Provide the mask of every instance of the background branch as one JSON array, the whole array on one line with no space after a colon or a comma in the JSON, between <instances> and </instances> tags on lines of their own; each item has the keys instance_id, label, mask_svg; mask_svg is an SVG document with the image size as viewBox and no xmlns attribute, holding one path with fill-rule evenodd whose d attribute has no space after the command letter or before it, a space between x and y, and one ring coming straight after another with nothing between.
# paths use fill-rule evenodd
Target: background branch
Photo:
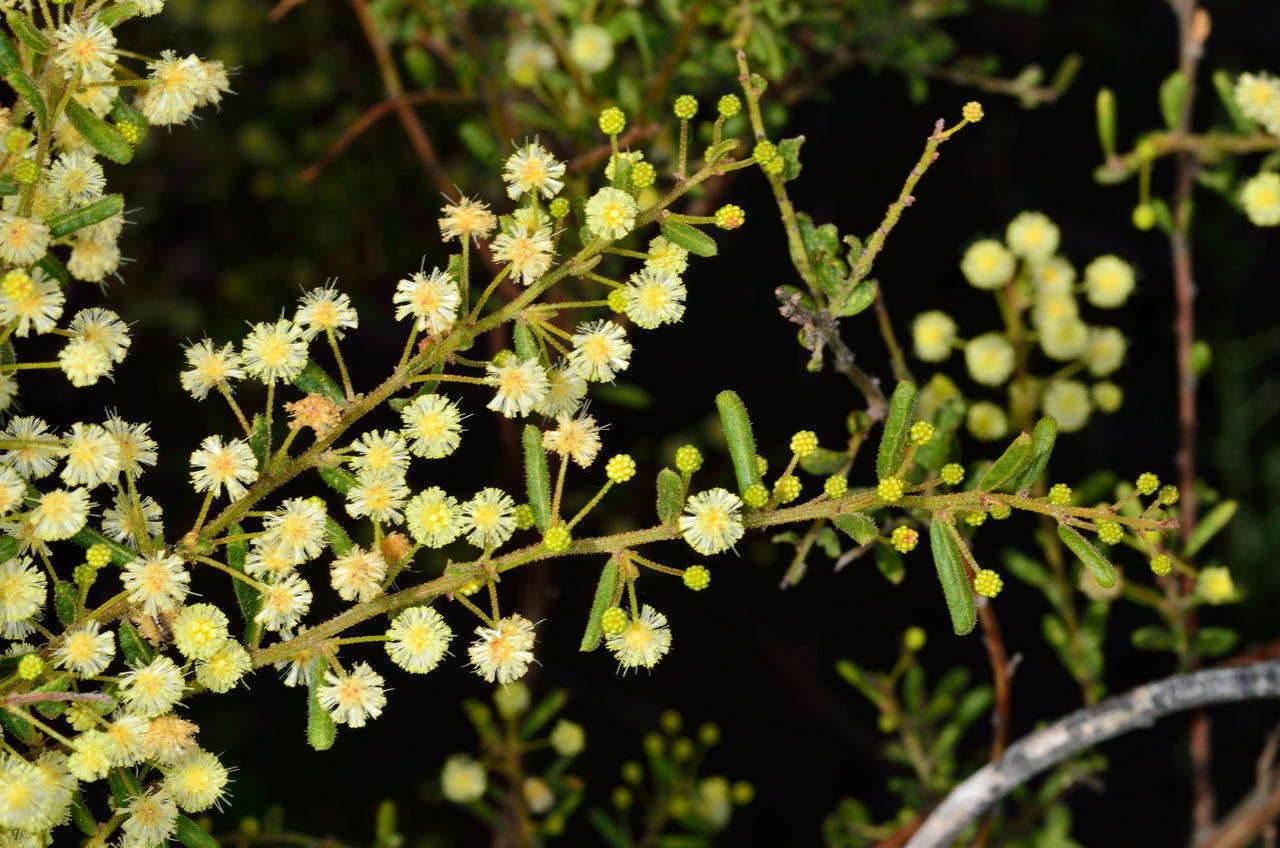
<instances>
[{"instance_id":1,"label":"background branch","mask_svg":"<svg viewBox=\"0 0 1280 848\"><path fill-rule=\"evenodd\" d=\"M1138 687L1128 693L1076 711L1012 745L1000 759L980 769L952 790L907 844L907 848L944 848L951 845L976 819L1014 789L1075 753L1136 729L1150 726L1159 718L1191 708L1263 698L1280 697L1280 661L1247 666L1208 670L1176 676Z\"/></svg>"}]
</instances>

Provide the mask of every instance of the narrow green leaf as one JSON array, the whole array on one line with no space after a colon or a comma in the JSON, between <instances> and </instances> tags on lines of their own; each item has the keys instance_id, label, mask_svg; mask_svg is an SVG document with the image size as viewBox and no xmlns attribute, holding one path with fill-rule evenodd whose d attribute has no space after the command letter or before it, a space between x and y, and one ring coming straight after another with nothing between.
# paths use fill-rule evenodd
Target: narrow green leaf
<instances>
[{"instance_id":1,"label":"narrow green leaf","mask_svg":"<svg viewBox=\"0 0 1280 848\"><path fill-rule=\"evenodd\" d=\"M897 585L901 583L905 576L905 569L903 557L893 548L883 544L875 546L873 555L877 567L883 576L892 584Z\"/></svg>"},{"instance_id":2,"label":"narrow green leaf","mask_svg":"<svg viewBox=\"0 0 1280 848\"><path fill-rule=\"evenodd\" d=\"M549 693L540 700L527 715L521 727L520 733L521 739L529 739L538 733L553 718L563 709L568 700L568 696L565 690L557 689Z\"/></svg>"},{"instance_id":3,"label":"narrow green leaf","mask_svg":"<svg viewBox=\"0 0 1280 848\"><path fill-rule=\"evenodd\" d=\"M78 589L73 583L63 580L59 580L53 586L55 610L59 620L64 626L68 626L75 622L78 617L79 605Z\"/></svg>"},{"instance_id":4,"label":"narrow green leaf","mask_svg":"<svg viewBox=\"0 0 1280 848\"><path fill-rule=\"evenodd\" d=\"M669 468L662 468L657 477L657 514L660 521L665 524L670 524L676 521L683 509L686 496L684 481L678 473Z\"/></svg>"},{"instance_id":5,"label":"narrow green leaf","mask_svg":"<svg viewBox=\"0 0 1280 848\"><path fill-rule=\"evenodd\" d=\"M182 814L178 814L174 837L188 848L219 848L219 842L214 837L204 830L195 821Z\"/></svg>"},{"instance_id":6,"label":"narrow green leaf","mask_svg":"<svg viewBox=\"0 0 1280 848\"><path fill-rule=\"evenodd\" d=\"M1169 129L1176 129L1180 124L1184 110L1187 106L1187 98L1189 91L1188 79L1179 71L1175 71L1166 78L1162 83L1159 90L1159 100L1162 114Z\"/></svg>"},{"instance_id":7,"label":"narrow green leaf","mask_svg":"<svg viewBox=\"0 0 1280 848\"><path fill-rule=\"evenodd\" d=\"M141 636L133 624L123 620L117 627L117 638L122 655L127 665L134 667L149 663L153 657L153 651L151 647Z\"/></svg>"},{"instance_id":8,"label":"narrow green leaf","mask_svg":"<svg viewBox=\"0 0 1280 848\"><path fill-rule=\"evenodd\" d=\"M522 435L527 498L534 514L535 525L545 533L553 519L551 509L551 485L547 458L543 442L543 434L539 427L527 423Z\"/></svg>"},{"instance_id":9,"label":"narrow green leaf","mask_svg":"<svg viewBox=\"0 0 1280 848\"><path fill-rule=\"evenodd\" d=\"M356 476L346 468L339 466L324 466L316 468L323 481L338 493L346 495L352 487L358 483Z\"/></svg>"},{"instance_id":10,"label":"narrow green leaf","mask_svg":"<svg viewBox=\"0 0 1280 848\"><path fill-rule=\"evenodd\" d=\"M16 67L5 74L4 78L14 90L16 94L26 102L36 119L37 126L42 130L46 130L48 126L48 110L42 95L33 79L21 67Z\"/></svg>"},{"instance_id":11,"label":"narrow green leaf","mask_svg":"<svg viewBox=\"0 0 1280 848\"><path fill-rule=\"evenodd\" d=\"M6 710L0 709L0 727L6 735L12 736L25 744L33 744L39 737L38 733L28 721Z\"/></svg>"},{"instance_id":12,"label":"narrow green leaf","mask_svg":"<svg viewBox=\"0 0 1280 848\"><path fill-rule=\"evenodd\" d=\"M0 196L9 196L16 195L20 189L20 185L12 177L6 176L0 176Z\"/></svg>"},{"instance_id":13,"label":"narrow green leaf","mask_svg":"<svg viewBox=\"0 0 1280 848\"><path fill-rule=\"evenodd\" d=\"M978 481L977 490L986 492L997 491L1026 471L1034 457L1033 437L1029 434L1024 432L1019 434L1000 456L989 466Z\"/></svg>"},{"instance_id":14,"label":"narrow green leaf","mask_svg":"<svg viewBox=\"0 0 1280 848\"><path fill-rule=\"evenodd\" d=\"M8 37L0 32L0 74L6 74L20 66L20 59L11 42Z\"/></svg>"},{"instance_id":15,"label":"narrow green leaf","mask_svg":"<svg viewBox=\"0 0 1280 848\"><path fill-rule=\"evenodd\" d=\"M1244 133L1252 133L1257 131L1257 125L1243 115L1235 98L1235 80L1231 74L1225 70L1219 69L1212 74L1212 80L1219 99L1237 131Z\"/></svg>"},{"instance_id":16,"label":"narrow green leaf","mask_svg":"<svg viewBox=\"0 0 1280 848\"><path fill-rule=\"evenodd\" d=\"M5 16L8 23L15 36L34 52L44 54L50 50L52 45L46 36L34 23L29 17L17 10L9 10Z\"/></svg>"},{"instance_id":17,"label":"narrow green leaf","mask_svg":"<svg viewBox=\"0 0 1280 848\"><path fill-rule=\"evenodd\" d=\"M598 647L603 635L600 621L600 617L613 601L619 573L618 563L612 555L604 566L599 577L585 630L580 645L580 651L589 652Z\"/></svg>"},{"instance_id":18,"label":"narrow green leaf","mask_svg":"<svg viewBox=\"0 0 1280 848\"><path fill-rule=\"evenodd\" d=\"M1056 441L1058 430L1056 420L1046 415L1038 421L1032 430L1032 460L1014 482L1013 491L1019 491L1029 489L1038 481L1046 468Z\"/></svg>"},{"instance_id":19,"label":"narrow green leaf","mask_svg":"<svg viewBox=\"0 0 1280 848\"><path fill-rule=\"evenodd\" d=\"M849 455L844 452L819 447L811 453L800 459L799 465L801 469L810 474L817 476L828 476L841 470L849 461Z\"/></svg>"},{"instance_id":20,"label":"narrow green leaf","mask_svg":"<svg viewBox=\"0 0 1280 848\"><path fill-rule=\"evenodd\" d=\"M125 768L117 767L111 769L108 774L108 782L112 797L117 807L123 806L131 799L141 793L141 788L134 774Z\"/></svg>"},{"instance_id":21,"label":"narrow green leaf","mask_svg":"<svg viewBox=\"0 0 1280 848\"><path fill-rule=\"evenodd\" d=\"M84 835L91 836L98 832L98 823L86 805L81 791L77 790L72 797L71 808L71 818Z\"/></svg>"},{"instance_id":22,"label":"narrow green leaf","mask_svg":"<svg viewBox=\"0 0 1280 848\"><path fill-rule=\"evenodd\" d=\"M1223 627L1204 627L1197 631L1195 637L1195 645L1198 652L1203 656L1212 657L1220 656L1232 650L1238 642L1238 636L1233 630Z\"/></svg>"},{"instance_id":23,"label":"narrow green leaf","mask_svg":"<svg viewBox=\"0 0 1280 848\"><path fill-rule=\"evenodd\" d=\"M915 384L909 381L900 381L891 398L877 457L876 468L878 477L882 479L895 476L903 462L909 437L909 430L917 401L917 390Z\"/></svg>"},{"instance_id":24,"label":"narrow green leaf","mask_svg":"<svg viewBox=\"0 0 1280 848\"><path fill-rule=\"evenodd\" d=\"M1158 626L1144 626L1133 631L1130 638L1134 647L1141 650L1154 651L1172 651L1174 647L1174 641L1172 636L1166 628Z\"/></svg>"},{"instance_id":25,"label":"narrow green leaf","mask_svg":"<svg viewBox=\"0 0 1280 848\"><path fill-rule=\"evenodd\" d=\"M1117 577L1113 566L1085 537L1072 527L1061 523L1057 525L1058 536L1063 542L1086 567L1096 582L1103 588L1109 588L1115 585Z\"/></svg>"},{"instance_id":26,"label":"narrow green leaf","mask_svg":"<svg viewBox=\"0 0 1280 848\"><path fill-rule=\"evenodd\" d=\"M269 442L269 432L267 419L262 414L255 414L253 419L248 442L260 468L265 466L267 459L267 453Z\"/></svg>"},{"instance_id":27,"label":"narrow green leaf","mask_svg":"<svg viewBox=\"0 0 1280 848\"><path fill-rule=\"evenodd\" d=\"M345 403L346 399L342 387L326 371L313 360L309 358L303 368L293 379L293 383L307 393L319 394L340 405Z\"/></svg>"},{"instance_id":28,"label":"narrow green leaf","mask_svg":"<svg viewBox=\"0 0 1280 848\"><path fill-rule=\"evenodd\" d=\"M832 517L832 523L839 529L847 534L861 545L868 544L879 536L879 529L875 522L865 514L860 512L839 513Z\"/></svg>"},{"instance_id":29,"label":"narrow green leaf","mask_svg":"<svg viewBox=\"0 0 1280 848\"><path fill-rule=\"evenodd\" d=\"M254 620L261 608L261 593L248 582L231 577L233 590L244 621L245 643L253 644L258 631L258 623ZM226 543L227 565L239 573L245 573L245 564L249 542L244 539ZM228 535L242 535L245 531L241 525L233 524L227 530Z\"/></svg>"},{"instance_id":30,"label":"narrow green leaf","mask_svg":"<svg viewBox=\"0 0 1280 848\"><path fill-rule=\"evenodd\" d=\"M1228 500L1220 503L1199 519L1185 546L1183 553L1184 557L1191 557L1201 550L1208 542L1230 522L1237 512L1239 504L1234 500Z\"/></svg>"},{"instance_id":31,"label":"narrow green leaf","mask_svg":"<svg viewBox=\"0 0 1280 848\"><path fill-rule=\"evenodd\" d=\"M1115 157L1116 147L1116 109L1114 93L1108 88L1103 88L1098 91L1096 102L1097 131L1104 158L1109 159Z\"/></svg>"},{"instance_id":32,"label":"narrow green leaf","mask_svg":"<svg viewBox=\"0 0 1280 848\"><path fill-rule=\"evenodd\" d=\"M802 169L802 164L800 160L800 150L805 140L803 136L783 139L778 143L778 154L784 159L784 166L780 176L785 181L789 181L798 177Z\"/></svg>"},{"instance_id":33,"label":"narrow green leaf","mask_svg":"<svg viewBox=\"0 0 1280 848\"><path fill-rule=\"evenodd\" d=\"M336 555L343 556L347 554L355 544L344 529L331 518L326 518L325 534L327 542Z\"/></svg>"},{"instance_id":34,"label":"narrow green leaf","mask_svg":"<svg viewBox=\"0 0 1280 848\"><path fill-rule=\"evenodd\" d=\"M632 848L631 841L625 834L620 825L613 820L604 810L593 808L588 812L588 817L594 827L610 848Z\"/></svg>"},{"instance_id":35,"label":"narrow green leaf","mask_svg":"<svg viewBox=\"0 0 1280 848\"><path fill-rule=\"evenodd\" d=\"M744 493L760 480L759 471L756 459L757 453L750 420L744 404L736 392L725 390L716 395L716 403L740 491Z\"/></svg>"},{"instance_id":36,"label":"narrow green leaf","mask_svg":"<svg viewBox=\"0 0 1280 848\"><path fill-rule=\"evenodd\" d=\"M522 362L532 359L541 361L541 352L533 333L528 324L524 321L517 320L514 324L513 335L513 340L516 354Z\"/></svg>"},{"instance_id":37,"label":"narrow green leaf","mask_svg":"<svg viewBox=\"0 0 1280 848\"><path fill-rule=\"evenodd\" d=\"M307 738L310 744L316 751L328 750L336 741L336 726L329 712L323 708L318 699L318 690L323 681L328 665L327 657L321 655L312 660L309 670Z\"/></svg>"},{"instance_id":38,"label":"narrow green leaf","mask_svg":"<svg viewBox=\"0 0 1280 848\"><path fill-rule=\"evenodd\" d=\"M98 13L97 18L104 26L113 27L128 19L138 15L140 11L136 3L132 2L125 2L110 7Z\"/></svg>"},{"instance_id":39,"label":"narrow green leaf","mask_svg":"<svg viewBox=\"0 0 1280 848\"><path fill-rule=\"evenodd\" d=\"M38 261L37 266L44 271L47 276L58 281L60 285L66 286L72 283L72 277L60 259L52 253L46 253L44 257Z\"/></svg>"},{"instance_id":40,"label":"narrow green leaf","mask_svg":"<svg viewBox=\"0 0 1280 848\"><path fill-rule=\"evenodd\" d=\"M661 228L663 233L669 241L698 256L709 257L715 256L718 251L715 241L709 236L695 227L678 221L669 220L662 223Z\"/></svg>"},{"instance_id":41,"label":"narrow green leaf","mask_svg":"<svg viewBox=\"0 0 1280 848\"><path fill-rule=\"evenodd\" d=\"M862 280L843 291L839 291L831 297L829 307L832 315L838 318L851 317L861 313L870 307L875 301L878 290L877 284L870 280Z\"/></svg>"},{"instance_id":42,"label":"narrow green leaf","mask_svg":"<svg viewBox=\"0 0 1280 848\"><path fill-rule=\"evenodd\" d=\"M73 125L80 133L96 150L109 159L120 164L126 164L132 160L133 148L116 129L94 114L74 99L68 99L66 107L66 115Z\"/></svg>"},{"instance_id":43,"label":"narrow green leaf","mask_svg":"<svg viewBox=\"0 0 1280 848\"><path fill-rule=\"evenodd\" d=\"M930 543L936 570L944 595L955 633L961 635L969 633L976 623L976 611L970 582L967 576L961 552L950 528L941 519L930 522Z\"/></svg>"},{"instance_id":44,"label":"narrow green leaf","mask_svg":"<svg viewBox=\"0 0 1280 848\"><path fill-rule=\"evenodd\" d=\"M122 212L124 203L122 194L110 194L102 197L86 205L54 217L46 221L52 238L61 238L84 228L101 222Z\"/></svg>"}]
</instances>

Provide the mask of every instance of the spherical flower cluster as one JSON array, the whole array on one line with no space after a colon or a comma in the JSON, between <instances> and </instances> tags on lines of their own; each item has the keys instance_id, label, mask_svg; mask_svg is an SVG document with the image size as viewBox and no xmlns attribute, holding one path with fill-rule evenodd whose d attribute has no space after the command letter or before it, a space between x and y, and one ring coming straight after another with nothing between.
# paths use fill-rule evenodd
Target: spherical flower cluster
<instances>
[{"instance_id":1,"label":"spherical flower cluster","mask_svg":"<svg viewBox=\"0 0 1280 848\"><path fill-rule=\"evenodd\" d=\"M609 481L616 484L625 483L634 477L636 470L635 460L629 454L617 454L606 463L606 475Z\"/></svg>"},{"instance_id":2,"label":"spherical flower cluster","mask_svg":"<svg viewBox=\"0 0 1280 848\"><path fill-rule=\"evenodd\" d=\"M696 551L705 555L719 553L733 546L745 532L740 516L742 500L723 488L714 488L688 497L685 507L685 514L678 518L678 527L685 541Z\"/></svg>"},{"instance_id":3,"label":"spherical flower cluster","mask_svg":"<svg viewBox=\"0 0 1280 848\"><path fill-rule=\"evenodd\" d=\"M727 204L717 209L714 215L715 223L719 228L726 230L732 230L741 227L745 222L745 212L741 207L734 204Z\"/></svg>"},{"instance_id":4,"label":"spherical flower cluster","mask_svg":"<svg viewBox=\"0 0 1280 848\"><path fill-rule=\"evenodd\" d=\"M1205 602L1214 605L1219 605L1233 602L1239 599L1239 593L1235 585L1229 569L1219 566L1210 566L1202 569L1197 577L1196 592Z\"/></svg>"},{"instance_id":5,"label":"spherical flower cluster","mask_svg":"<svg viewBox=\"0 0 1280 848\"><path fill-rule=\"evenodd\" d=\"M613 652L620 669L624 671L636 668L652 668L670 651L672 637L665 615L646 605L641 608L639 616L631 619L618 634L611 634L606 636L606 647Z\"/></svg>"},{"instance_id":6,"label":"spherical flower cluster","mask_svg":"<svg viewBox=\"0 0 1280 848\"><path fill-rule=\"evenodd\" d=\"M1272 135L1280 135L1280 80L1266 73L1244 73L1238 78L1233 92L1236 105L1244 116L1260 124Z\"/></svg>"},{"instance_id":7,"label":"spherical flower cluster","mask_svg":"<svg viewBox=\"0 0 1280 848\"><path fill-rule=\"evenodd\" d=\"M610 635L620 634L625 627L629 619L626 613L621 607L614 606L606 609L602 612L600 619L601 628L604 633Z\"/></svg>"},{"instance_id":8,"label":"spherical flower cluster","mask_svg":"<svg viewBox=\"0 0 1280 848\"><path fill-rule=\"evenodd\" d=\"M1050 489L1048 495L1049 502L1058 506L1065 506L1071 504L1073 497L1073 492L1071 487L1064 483L1055 483Z\"/></svg>"},{"instance_id":9,"label":"spherical flower cluster","mask_svg":"<svg viewBox=\"0 0 1280 848\"><path fill-rule=\"evenodd\" d=\"M966 251L961 262L961 270L967 281L976 288L985 289L995 289L1008 283L1012 278L1015 266L1014 257L1004 245L993 239L984 239L973 243Z\"/></svg>"},{"instance_id":10,"label":"spherical flower cluster","mask_svg":"<svg viewBox=\"0 0 1280 848\"><path fill-rule=\"evenodd\" d=\"M999 574L989 569L979 569L975 575L973 581L974 592L989 599L997 596L1003 587L1003 582Z\"/></svg>"},{"instance_id":11,"label":"spherical flower cluster","mask_svg":"<svg viewBox=\"0 0 1280 848\"><path fill-rule=\"evenodd\" d=\"M1257 226L1280 226L1280 174L1272 171L1265 171L1249 179L1240 190L1240 201L1250 221Z\"/></svg>"},{"instance_id":12,"label":"spherical flower cluster","mask_svg":"<svg viewBox=\"0 0 1280 848\"><path fill-rule=\"evenodd\" d=\"M694 591L701 591L709 586L711 579L710 571L705 566L699 565L694 565L685 569L682 578L683 583L689 588Z\"/></svg>"},{"instance_id":13,"label":"spherical flower cluster","mask_svg":"<svg viewBox=\"0 0 1280 848\"><path fill-rule=\"evenodd\" d=\"M825 495L829 498L839 498L844 496L847 492L848 486L848 482L845 476L839 474L828 476L824 482L823 490Z\"/></svg>"},{"instance_id":14,"label":"spherical flower cluster","mask_svg":"<svg viewBox=\"0 0 1280 848\"><path fill-rule=\"evenodd\" d=\"M626 117L624 112L620 109L616 107L608 107L601 112L598 118L598 124L602 132L608 135L616 135L622 132L626 124Z\"/></svg>"},{"instance_id":15,"label":"spherical flower cluster","mask_svg":"<svg viewBox=\"0 0 1280 848\"><path fill-rule=\"evenodd\" d=\"M534 657L532 650L535 639L534 624L521 616L513 615L496 621L492 626L476 627L476 639L468 649L471 664L476 673L490 683L505 684L523 677Z\"/></svg>"},{"instance_id":16,"label":"spherical flower cluster","mask_svg":"<svg viewBox=\"0 0 1280 848\"><path fill-rule=\"evenodd\" d=\"M878 483L876 491L877 495L887 503L893 504L899 502L905 494L905 483L901 478L893 477L881 478Z\"/></svg>"},{"instance_id":17,"label":"spherical flower cluster","mask_svg":"<svg viewBox=\"0 0 1280 848\"><path fill-rule=\"evenodd\" d=\"M1015 352L1008 340L1000 333L990 332L977 337L967 343L964 350L966 365L972 378L983 385L996 386L1003 384L1012 373L1015 362Z\"/></svg>"},{"instance_id":18,"label":"spherical flower cluster","mask_svg":"<svg viewBox=\"0 0 1280 848\"><path fill-rule=\"evenodd\" d=\"M1114 545L1119 543L1123 537L1124 533L1123 527L1117 521L1103 521L1098 523L1097 528L1097 532L1100 540L1109 545Z\"/></svg>"},{"instance_id":19,"label":"spherical flower cluster","mask_svg":"<svg viewBox=\"0 0 1280 848\"><path fill-rule=\"evenodd\" d=\"M901 525L893 529L890 538L892 546L901 553L906 553L911 551L917 546L919 539L919 535L918 531L905 525Z\"/></svg>"},{"instance_id":20,"label":"spherical flower cluster","mask_svg":"<svg viewBox=\"0 0 1280 848\"><path fill-rule=\"evenodd\" d=\"M701 468L703 461L702 453L694 445L683 445L675 452L675 463L677 470L684 474L692 474Z\"/></svg>"},{"instance_id":21,"label":"spherical flower cluster","mask_svg":"<svg viewBox=\"0 0 1280 848\"><path fill-rule=\"evenodd\" d=\"M802 430L794 434L790 441L790 448L793 454L800 458L803 458L811 455L817 450L819 442L816 434L808 430Z\"/></svg>"}]
</instances>

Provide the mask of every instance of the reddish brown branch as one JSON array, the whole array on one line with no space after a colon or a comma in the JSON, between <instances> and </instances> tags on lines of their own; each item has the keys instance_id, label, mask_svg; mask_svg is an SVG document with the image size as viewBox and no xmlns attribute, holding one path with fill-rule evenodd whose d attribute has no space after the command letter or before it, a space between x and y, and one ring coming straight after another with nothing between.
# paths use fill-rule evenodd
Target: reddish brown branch
<instances>
[{"instance_id":1,"label":"reddish brown branch","mask_svg":"<svg viewBox=\"0 0 1280 848\"><path fill-rule=\"evenodd\" d=\"M578 173L589 169L606 160L610 154L613 147L609 144L601 144L592 149L581 154L570 160L567 166L568 171L572 173ZM618 148L623 149L646 140L658 132L659 126L656 122L633 127L624 132L618 139Z\"/></svg>"},{"instance_id":2,"label":"reddish brown branch","mask_svg":"<svg viewBox=\"0 0 1280 848\"><path fill-rule=\"evenodd\" d=\"M415 151L439 190L449 199L457 199L458 192L449 179L419 118L409 104L405 102L403 84L386 41L381 35L365 0L350 0L379 68L387 95Z\"/></svg>"},{"instance_id":3,"label":"reddish brown branch","mask_svg":"<svg viewBox=\"0 0 1280 848\"><path fill-rule=\"evenodd\" d=\"M299 174L299 178L303 183L313 181L333 159L342 153L345 149L379 120L402 105L412 106L427 103L452 103L467 102L472 99L458 92L450 91L432 90L405 94L400 98L384 100L371 106L350 124L342 132L313 163Z\"/></svg>"}]
</instances>

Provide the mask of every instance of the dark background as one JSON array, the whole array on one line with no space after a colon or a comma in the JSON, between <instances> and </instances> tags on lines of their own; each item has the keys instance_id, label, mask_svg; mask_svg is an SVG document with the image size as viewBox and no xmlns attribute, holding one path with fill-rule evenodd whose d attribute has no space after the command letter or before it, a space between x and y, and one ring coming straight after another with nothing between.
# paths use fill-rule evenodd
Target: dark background
<instances>
[{"instance_id":1,"label":"dark background","mask_svg":"<svg viewBox=\"0 0 1280 848\"><path fill-rule=\"evenodd\" d=\"M224 55L238 68L232 97L195 127L153 132L140 166L109 173L134 210L122 246L133 261L109 296L138 337L113 386L75 393L76 408L114 404L127 419L151 417L167 455L149 485L168 502L197 504L184 485L185 454L205 435L231 423L213 402L196 407L179 391L176 343L207 332L216 339L239 337L243 321L272 318L304 288L336 275L361 308L362 325L348 354L358 383L370 385L399 351L403 332L390 324L390 293L400 273L444 258L435 222L440 201L392 119L377 125L314 183L302 186L295 176L344 120L381 97L379 81L346 4L317 0L273 26L261 7L230 0L174 0L155 41ZM952 639L926 552L909 555L906 583L891 588L866 561L833 576L818 554L804 583L783 593L776 588L788 554L759 535L713 563L714 588L696 596L674 583L641 585L673 622L674 650L651 674L618 677L608 656L575 652L598 563L577 559L556 563L549 580L522 573L504 591L508 607L521 595L542 607L535 692L562 685L573 693L566 715L586 725L589 745L579 764L597 803L605 804L619 765L666 707L721 724L725 740L708 761L708 771L751 780L759 792L723 841L735 845L815 845L823 818L844 795L866 798L885 819L893 813L873 710L833 674L834 660L847 655L874 669L894 662L900 630L917 623L931 632L923 660L935 672L961 662L986 679L980 638ZM899 327L924 308L946 307L966 331L995 328L991 305L959 278L958 256L975 235L998 234L1018 211L1038 208L1060 223L1065 253L1081 268L1098 253L1118 253L1140 268L1139 294L1113 318L1134 340L1119 381L1128 394L1124 408L1064 442L1054 464L1063 480L1103 466L1130 477L1148 469L1170 479L1176 434L1169 266L1163 237L1131 228L1134 185L1100 186L1090 176L1099 159L1092 105L1098 86L1110 85L1118 97L1122 144L1160 121L1154 91L1175 62L1173 18L1158 0L1059 0L1038 16L983 6L950 28L965 54L996 53L1011 69L1080 52L1084 69L1060 103L1029 112L1002 96L982 95L988 118L947 143L876 267ZM748 226L720 238L721 256L691 266L687 320L644 338L627 378L650 392L647 409L626 409L598 401L593 408L610 424L605 449L633 452L642 471L628 494L611 500L601 514L648 522L651 478L677 444L695 437L703 446L715 391L733 386L755 410L759 443L781 447L796 428L811 428L834 444L857 397L839 376L807 374L793 331L777 317L770 290L793 279L768 191L755 175L736 181L725 196L748 210ZM252 690L193 705L208 745L239 766L227 824L281 802L293 828L356 842L368 839L374 806L384 796L400 800L407 833L453 833L453 844L476 844L482 834L462 813L432 801L430 784L445 756L475 745L457 702L489 688L461 668L462 638L451 662L427 677L404 675L379 658L393 690L386 714L362 731L341 731L335 750L319 755L305 745L303 696L259 672ZM1244 501L1243 514L1211 550L1251 592L1243 606L1206 612L1205 621L1239 625L1246 645L1275 638L1280 451L1272 442L1280 399L1280 329L1272 316L1280 240L1201 192L1196 242L1201 332L1216 354L1202 391L1202 473L1208 484ZM798 207L855 234L871 232L916 158L935 118L954 118L973 92L938 84L923 105L911 102L900 74L853 69L836 77L827 100L796 108L790 131L806 134L803 174L790 190ZM1086 846L1185 842L1189 796L1182 717L1105 746L1112 763L1103 793L1079 789L1073 797L1078 839ZM1078 691L1038 635L1044 600L1012 580L997 604L1010 650L1023 656L1014 685L1014 737L1078 706ZM1273 0L1208 3L1215 20L1206 67L1243 71L1276 66L1280 8ZM1216 769L1224 807L1249 785L1254 757L1276 708L1252 705L1214 711ZM478 478L520 491L519 463L495 450L492 420L479 414L442 484L471 492ZM1145 613L1118 606L1107 651L1112 692L1172 672L1169 657L1130 649L1127 633L1149 621ZM870 317L847 321L845 335L872 373L888 374ZM597 844L580 816L562 844ZM710 451L704 481L728 479L722 458ZM985 751L986 730L979 726L968 743L975 757ZM1219 115L1211 90L1199 98L1200 115ZM999 543L984 534L977 552L995 559ZM53 405L74 403L70 390L51 389ZM660 554L679 562L688 552L674 544Z\"/></svg>"}]
</instances>

